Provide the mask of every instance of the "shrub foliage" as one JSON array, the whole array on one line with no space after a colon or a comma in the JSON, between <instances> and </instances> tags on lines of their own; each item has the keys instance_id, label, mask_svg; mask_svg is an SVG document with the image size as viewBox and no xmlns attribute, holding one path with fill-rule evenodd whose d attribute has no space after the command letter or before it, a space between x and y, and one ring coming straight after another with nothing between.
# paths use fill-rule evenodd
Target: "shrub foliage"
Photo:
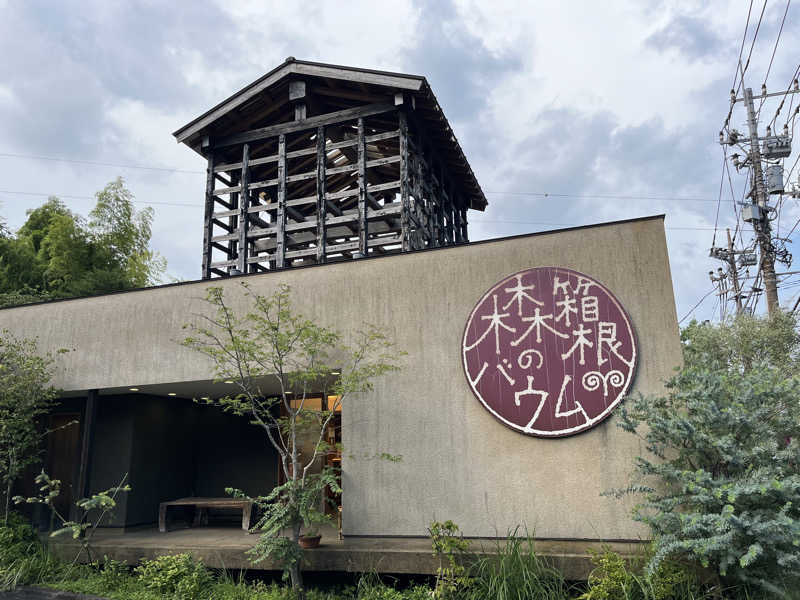
<instances>
[{"instance_id":1,"label":"shrub foliage","mask_svg":"<svg viewBox=\"0 0 800 600\"><path fill-rule=\"evenodd\" d=\"M691 323L682 333L684 364L666 384L666 394L656 397L634 397L620 409L619 426L643 439L650 455L636 459L637 483L615 494L642 493L645 500L635 508L634 518L649 525L657 542L648 570L652 574L669 557L687 558L715 571L721 581L749 581L774 590L797 581L800 568L800 381L797 376L800 342L794 318L785 313L768 319L745 316L721 325Z\"/></svg>"}]
</instances>

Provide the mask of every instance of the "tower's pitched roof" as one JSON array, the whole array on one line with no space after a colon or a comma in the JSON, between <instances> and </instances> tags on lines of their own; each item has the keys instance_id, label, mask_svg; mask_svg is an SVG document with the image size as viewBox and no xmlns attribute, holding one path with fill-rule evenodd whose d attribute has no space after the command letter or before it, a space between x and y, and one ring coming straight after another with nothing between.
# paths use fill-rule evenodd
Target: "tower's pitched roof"
<instances>
[{"instance_id":1,"label":"tower's pitched roof","mask_svg":"<svg viewBox=\"0 0 800 600\"><path fill-rule=\"evenodd\" d=\"M449 170L469 199L469 204L472 209L484 210L487 204L486 198L427 80L422 76L365 69L297 60L290 56L285 62L272 70L174 132L176 140L200 152L202 139L207 136L230 135L267 125L293 121L294 114L289 92L289 82L301 80L308 84L310 98L320 113L345 109L367 103L393 101L396 94L401 93L408 95L413 103L414 113Z\"/></svg>"}]
</instances>

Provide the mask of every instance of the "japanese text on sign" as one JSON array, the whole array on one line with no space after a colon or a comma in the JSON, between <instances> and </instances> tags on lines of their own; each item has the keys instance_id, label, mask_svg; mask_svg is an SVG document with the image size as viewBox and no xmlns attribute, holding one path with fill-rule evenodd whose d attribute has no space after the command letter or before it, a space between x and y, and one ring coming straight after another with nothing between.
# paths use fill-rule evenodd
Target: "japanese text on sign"
<instances>
[{"instance_id":1,"label":"japanese text on sign","mask_svg":"<svg viewBox=\"0 0 800 600\"><path fill-rule=\"evenodd\" d=\"M497 284L484 295L473 310L467 323L462 344L463 363L470 386L481 403L496 417L510 427L527 434L546 437L571 435L591 428L607 417L628 391L635 372L637 354L635 337L629 318L613 294L595 279L571 270L557 267L537 267L512 275Z\"/></svg>"}]
</instances>

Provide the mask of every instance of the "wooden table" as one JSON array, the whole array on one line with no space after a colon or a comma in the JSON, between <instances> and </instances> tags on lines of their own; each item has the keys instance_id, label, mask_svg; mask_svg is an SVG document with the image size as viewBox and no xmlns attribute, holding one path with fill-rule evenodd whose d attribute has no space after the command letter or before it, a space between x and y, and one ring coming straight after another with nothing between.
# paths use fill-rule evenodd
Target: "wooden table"
<instances>
[{"instance_id":1,"label":"wooden table","mask_svg":"<svg viewBox=\"0 0 800 600\"><path fill-rule=\"evenodd\" d=\"M223 498L210 498L188 497L160 503L159 512L159 531L163 533L167 531L166 524L167 508L171 506L191 506L195 507L194 521L192 525L197 526L207 522L207 512L209 508L221 508L242 509L242 529L249 533L252 508L253 502L245 499Z\"/></svg>"}]
</instances>

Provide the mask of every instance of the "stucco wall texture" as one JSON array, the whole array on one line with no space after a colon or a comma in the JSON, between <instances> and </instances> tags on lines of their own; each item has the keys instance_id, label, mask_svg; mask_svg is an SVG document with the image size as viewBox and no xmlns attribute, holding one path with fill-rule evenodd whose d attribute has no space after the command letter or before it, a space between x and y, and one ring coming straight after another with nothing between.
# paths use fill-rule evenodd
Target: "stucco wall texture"
<instances>
[{"instance_id":1,"label":"stucco wall texture","mask_svg":"<svg viewBox=\"0 0 800 600\"><path fill-rule=\"evenodd\" d=\"M499 423L473 396L461 365L461 342L464 326L473 306L494 283L515 272L537 266L562 266L587 274L607 286L628 311L638 338L639 362L631 393L657 394L680 359L678 328L662 216L524 236L440 249L244 277L254 291L269 295L281 282L291 285L296 307L306 315L348 334L365 322L382 326L407 353L401 371L380 380L371 394L348 398L343 413L343 528L345 535L422 536L431 520L453 519L468 536L493 537L521 525L538 538L605 540L632 540L646 538L647 531L630 519L633 498L622 501L599 495L606 489L626 486L634 457L645 451L637 439L615 426L615 415L587 432L563 439L540 439L520 434ZM185 334L181 326L205 308L202 300L208 281L1 310L0 326L21 335L38 337L41 350L72 349L58 356L59 373L55 384L68 391L208 380L212 375L209 363L177 343ZM237 308L245 306L238 277L212 283L225 288ZM380 451L403 456L399 463L374 458Z\"/></svg>"}]
</instances>

